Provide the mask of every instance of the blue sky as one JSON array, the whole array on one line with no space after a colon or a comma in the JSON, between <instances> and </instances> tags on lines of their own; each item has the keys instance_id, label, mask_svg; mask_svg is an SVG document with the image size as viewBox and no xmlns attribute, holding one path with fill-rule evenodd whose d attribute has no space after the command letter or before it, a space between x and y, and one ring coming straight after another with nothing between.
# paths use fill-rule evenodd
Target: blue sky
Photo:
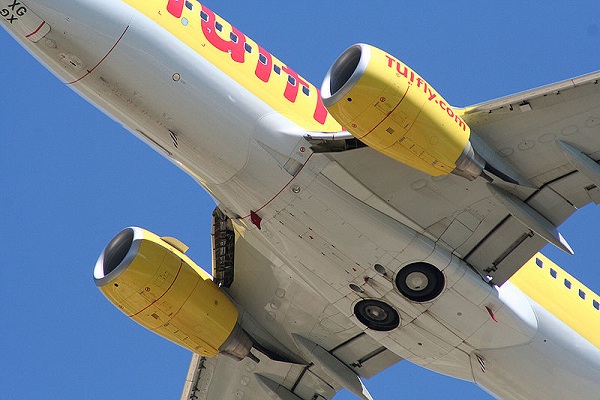
<instances>
[{"instance_id":1,"label":"blue sky","mask_svg":"<svg viewBox=\"0 0 600 400\"><path fill-rule=\"evenodd\" d=\"M3 317L0 326L0 388L3 398L138 398L157 399L179 398L191 354L129 321L102 296L93 283L92 271L96 258L112 236L125 226L140 225L162 235L176 236L191 247L188 254L204 267L210 269L210 215L215 203L189 177L64 86L0 29L0 311ZM544 2L543 8L528 2L457 2L337 1L306 2L212 1L206 4L317 86L336 57L348 46L361 41L381 47L418 71L451 103L463 107L600 69L597 50L600 37L600 2ZM443 377L403 362L367 382L374 398L441 399L487 399L491 397L473 385ZM596 240L600 209L588 205L560 228L576 252L570 257L550 247L544 252L596 292L600 291L599 257ZM354 398L342 392L336 399Z\"/></svg>"}]
</instances>

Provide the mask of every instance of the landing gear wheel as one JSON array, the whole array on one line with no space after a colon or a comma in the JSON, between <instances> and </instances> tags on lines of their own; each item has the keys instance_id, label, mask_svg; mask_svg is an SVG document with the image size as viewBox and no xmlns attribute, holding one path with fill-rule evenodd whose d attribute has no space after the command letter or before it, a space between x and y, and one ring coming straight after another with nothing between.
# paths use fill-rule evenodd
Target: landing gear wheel
<instances>
[{"instance_id":1,"label":"landing gear wheel","mask_svg":"<svg viewBox=\"0 0 600 400\"><path fill-rule=\"evenodd\" d=\"M378 300L368 299L359 301L354 308L354 313L358 320L372 330L381 331L389 331L398 327L400 323L400 317L396 310L386 303Z\"/></svg>"},{"instance_id":2,"label":"landing gear wheel","mask_svg":"<svg viewBox=\"0 0 600 400\"><path fill-rule=\"evenodd\" d=\"M422 262L417 262L406 266L399 271L395 279L396 287L401 294L408 299L417 302L425 302L433 300L442 292L445 285L445 278L443 273L433 265Z\"/></svg>"}]
</instances>

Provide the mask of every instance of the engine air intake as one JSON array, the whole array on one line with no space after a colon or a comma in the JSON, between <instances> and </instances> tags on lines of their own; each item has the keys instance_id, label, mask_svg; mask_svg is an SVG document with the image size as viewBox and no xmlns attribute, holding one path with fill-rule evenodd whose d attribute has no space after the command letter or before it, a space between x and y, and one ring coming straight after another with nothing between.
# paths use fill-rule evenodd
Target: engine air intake
<instances>
[{"instance_id":1,"label":"engine air intake","mask_svg":"<svg viewBox=\"0 0 600 400\"><path fill-rule=\"evenodd\" d=\"M128 252L133 242L134 233L133 229L129 228L122 231L109 242L103 254L102 265L103 275L108 275L116 269L119 264L121 264Z\"/></svg>"}]
</instances>

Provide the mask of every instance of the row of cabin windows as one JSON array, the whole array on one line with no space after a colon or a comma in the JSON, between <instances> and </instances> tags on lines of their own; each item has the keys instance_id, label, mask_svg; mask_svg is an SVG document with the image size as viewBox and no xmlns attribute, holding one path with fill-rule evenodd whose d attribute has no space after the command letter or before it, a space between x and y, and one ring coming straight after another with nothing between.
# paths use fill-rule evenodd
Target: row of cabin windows
<instances>
[{"instance_id":1,"label":"row of cabin windows","mask_svg":"<svg viewBox=\"0 0 600 400\"><path fill-rule=\"evenodd\" d=\"M259 62L264 65L267 65L268 61L267 56L259 52ZM209 15L205 12L201 10L200 16L204 22L209 22ZM288 81L291 86L296 86L297 82L295 78L292 75L288 76ZM237 35L233 32L230 32L230 38L233 43L237 43L239 39ZM252 46L248 43L244 43L244 48L247 53L251 54L253 50ZM305 96L310 96L310 89L306 86L302 84L302 91ZM222 24L215 20L214 26L217 31L222 32L223 28ZM274 64L273 66L273 70L276 74L281 75L281 67ZM193 10L193 4L186 0L185 5L189 10ZM186 18L182 19L182 23L187 27L188 22Z\"/></svg>"},{"instance_id":2,"label":"row of cabin windows","mask_svg":"<svg viewBox=\"0 0 600 400\"><path fill-rule=\"evenodd\" d=\"M586 299L586 293L584 290L580 289L579 288L578 293L579 297L584 300ZM594 308L597 310L600 310L600 302L595 299L593 299L592 303ZM550 271L550 275L554 278L557 279L558 275L557 271L555 269L551 268L550 267L549 273ZM567 289L571 289L572 288L572 284L570 280L566 278L564 280L564 284ZM543 268L543 263L542 259L536 258L536 264L539 268Z\"/></svg>"}]
</instances>

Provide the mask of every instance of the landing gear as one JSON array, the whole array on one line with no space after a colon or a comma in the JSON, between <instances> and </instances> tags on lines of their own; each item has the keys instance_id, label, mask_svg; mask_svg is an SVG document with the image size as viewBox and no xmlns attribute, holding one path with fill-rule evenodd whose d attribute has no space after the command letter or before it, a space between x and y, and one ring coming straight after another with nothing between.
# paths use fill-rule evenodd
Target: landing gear
<instances>
[{"instance_id":1,"label":"landing gear","mask_svg":"<svg viewBox=\"0 0 600 400\"><path fill-rule=\"evenodd\" d=\"M235 264L234 260L235 248L235 234L231 220L217 207L213 212L212 217L212 230L211 234L213 253L213 272L214 282L220 287L229 288L234 280L234 268Z\"/></svg>"},{"instance_id":2,"label":"landing gear","mask_svg":"<svg viewBox=\"0 0 600 400\"><path fill-rule=\"evenodd\" d=\"M358 320L371 329L378 331L389 331L398 327L400 322L399 314L388 304L378 300L370 299L358 301L354 308L354 313Z\"/></svg>"},{"instance_id":3,"label":"landing gear","mask_svg":"<svg viewBox=\"0 0 600 400\"><path fill-rule=\"evenodd\" d=\"M433 265L423 262L417 262L406 266L400 270L396 276L395 281L396 287L401 294L410 300L417 302L425 302L433 300L443 291L445 283L445 278L443 273Z\"/></svg>"}]
</instances>

